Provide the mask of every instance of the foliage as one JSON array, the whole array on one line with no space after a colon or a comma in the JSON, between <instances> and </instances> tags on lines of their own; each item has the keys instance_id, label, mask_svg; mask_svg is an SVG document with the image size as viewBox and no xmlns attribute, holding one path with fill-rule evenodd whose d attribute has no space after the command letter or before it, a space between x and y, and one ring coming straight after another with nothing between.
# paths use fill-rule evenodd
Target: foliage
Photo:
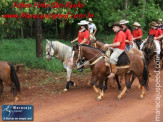
<instances>
[{"instance_id":1,"label":"foliage","mask_svg":"<svg viewBox=\"0 0 163 122\"><path fill-rule=\"evenodd\" d=\"M98 30L97 33L101 34L105 33L107 35L112 32L111 26L115 21L119 21L122 19L126 19L130 21L129 25L128 23L130 29L131 29L131 25L136 21L137 21L141 24L144 31L148 31L149 27L148 24L152 21L156 21L160 18L163 18L163 10L162 12L163 7L162 0L116 0L112 1L108 0L56 0L42 0L40 1L48 3L57 2L65 4L68 2L76 3L80 2L85 4L84 8L52 8L32 8L34 7L28 8L14 8L12 7L14 2L23 3L23 2L27 3L34 4L35 0L1 0L0 3L0 38L19 38L24 36L25 37L35 37L34 23L35 19L23 19L25 18L17 19L8 19L3 18L3 14L14 14L29 13L33 14L35 13L39 14L42 13L49 14L53 12L57 14L65 14L68 12L71 14L83 14L87 15L89 13L94 14L93 21L97 26ZM73 38L77 36L77 31L79 27L77 24L80 20L83 20L80 18L70 18L68 19L44 19L42 24L43 30L43 37L50 38L61 38L60 35L63 34L62 36L67 37L69 34L71 38ZM86 19L88 18L83 18Z\"/></svg>"}]
</instances>

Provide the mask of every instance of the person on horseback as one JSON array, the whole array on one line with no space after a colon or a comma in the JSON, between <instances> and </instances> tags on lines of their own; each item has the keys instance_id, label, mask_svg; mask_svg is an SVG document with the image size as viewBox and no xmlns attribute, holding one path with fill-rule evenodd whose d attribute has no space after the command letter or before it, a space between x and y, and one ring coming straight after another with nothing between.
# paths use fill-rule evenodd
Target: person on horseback
<instances>
[{"instance_id":1,"label":"person on horseback","mask_svg":"<svg viewBox=\"0 0 163 122\"><path fill-rule=\"evenodd\" d=\"M88 29L90 33L90 41L92 41L96 40L95 35L97 31L96 25L93 23L91 22L93 21L92 18L89 18L88 21L89 21L88 25Z\"/></svg>"},{"instance_id":2,"label":"person on horseback","mask_svg":"<svg viewBox=\"0 0 163 122\"><path fill-rule=\"evenodd\" d=\"M139 50L140 48L140 46L142 42L142 35L143 37L142 31L140 27L141 26L138 22L134 22L134 25L133 23L134 29L132 33L133 39L133 40L136 44L138 47Z\"/></svg>"},{"instance_id":3,"label":"person on horseback","mask_svg":"<svg viewBox=\"0 0 163 122\"><path fill-rule=\"evenodd\" d=\"M163 25L162 23L162 19L159 19L158 22L158 28L162 29Z\"/></svg>"},{"instance_id":4,"label":"person on horseback","mask_svg":"<svg viewBox=\"0 0 163 122\"><path fill-rule=\"evenodd\" d=\"M125 38L126 40L124 32L121 30L122 26L120 23L116 22L111 26L113 26L113 30L116 34L114 40L113 39L113 44L106 44L105 43L104 48L113 48L113 53L111 55L109 60L111 68L111 75L110 73L109 78L111 77L115 77L116 70L116 66L118 59L119 56L124 52L125 48Z\"/></svg>"},{"instance_id":5,"label":"person on horseback","mask_svg":"<svg viewBox=\"0 0 163 122\"><path fill-rule=\"evenodd\" d=\"M77 24L81 26L80 30L79 28L78 37L72 41L71 40L71 44L72 44L77 41L78 41L79 44L84 44L89 45L89 36L90 34L88 28L88 23L90 23L85 20L81 20L80 23ZM80 69L79 67L79 71L82 72L83 70L83 65ZM83 61L80 62L80 65L84 63L84 58Z\"/></svg>"},{"instance_id":6,"label":"person on horseback","mask_svg":"<svg viewBox=\"0 0 163 122\"><path fill-rule=\"evenodd\" d=\"M88 24L88 23L90 23L85 20L81 20L80 23L77 24L81 26L80 30L79 28L78 37L72 41L70 42L72 43L76 42L77 40L79 44L84 44L88 45L89 43L89 37Z\"/></svg>"},{"instance_id":7,"label":"person on horseback","mask_svg":"<svg viewBox=\"0 0 163 122\"><path fill-rule=\"evenodd\" d=\"M128 23L130 22L126 20L121 20L120 23L122 25L122 29L125 34L126 37L125 42L126 46L126 50L129 51L131 47L132 41L132 35L130 30L128 29L127 24Z\"/></svg>"},{"instance_id":8,"label":"person on horseback","mask_svg":"<svg viewBox=\"0 0 163 122\"><path fill-rule=\"evenodd\" d=\"M160 45L160 41L159 43L160 40L163 36L162 32L161 31L158 27L158 24L154 21L149 24L151 27L149 31L149 35L154 35L154 42L156 47L156 51L159 56L160 54L160 50L161 52ZM145 42L147 41L144 41L141 45L140 47L141 51L143 47Z\"/></svg>"}]
</instances>

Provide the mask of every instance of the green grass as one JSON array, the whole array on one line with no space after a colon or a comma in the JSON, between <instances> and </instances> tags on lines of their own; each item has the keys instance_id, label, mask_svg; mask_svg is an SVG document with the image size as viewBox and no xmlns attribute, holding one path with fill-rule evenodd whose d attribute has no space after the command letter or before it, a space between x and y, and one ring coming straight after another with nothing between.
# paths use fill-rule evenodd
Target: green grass
<instances>
[{"instance_id":1,"label":"green grass","mask_svg":"<svg viewBox=\"0 0 163 122\"><path fill-rule=\"evenodd\" d=\"M36 49L35 40L33 39L3 39L5 40L1 40L0 47L0 60L3 61L8 61L14 64L25 64L29 67L34 68L47 69L45 70L57 72L63 71L64 67L63 69L62 62L54 58L54 59L50 61L47 61L45 57L45 45L46 41L44 39L44 58L42 59L36 57Z\"/></svg>"}]
</instances>

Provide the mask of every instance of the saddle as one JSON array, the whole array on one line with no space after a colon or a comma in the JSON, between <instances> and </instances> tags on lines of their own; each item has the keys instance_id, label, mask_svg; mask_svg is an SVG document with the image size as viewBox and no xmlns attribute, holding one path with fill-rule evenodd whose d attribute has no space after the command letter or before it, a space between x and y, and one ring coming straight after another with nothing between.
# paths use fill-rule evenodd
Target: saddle
<instances>
[{"instance_id":1,"label":"saddle","mask_svg":"<svg viewBox=\"0 0 163 122\"><path fill-rule=\"evenodd\" d=\"M129 65L130 63L130 61L127 55L126 51L123 52L118 58L118 61L116 66L119 67L119 68L123 66L127 66L126 68L128 68ZM106 66L109 66L109 58L111 54L113 53L113 50L111 50L111 52L109 51L110 53L108 53L108 51L106 51L106 53L105 53L105 64ZM125 67L124 68L125 68Z\"/></svg>"}]
</instances>

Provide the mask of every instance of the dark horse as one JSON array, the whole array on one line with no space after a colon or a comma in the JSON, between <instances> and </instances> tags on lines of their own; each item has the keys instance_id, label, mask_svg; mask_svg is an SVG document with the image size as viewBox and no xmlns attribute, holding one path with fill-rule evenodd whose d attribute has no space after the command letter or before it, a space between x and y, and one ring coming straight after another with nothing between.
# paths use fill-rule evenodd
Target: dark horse
<instances>
[{"instance_id":1,"label":"dark horse","mask_svg":"<svg viewBox=\"0 0 163 122\"><path fill-rule=\"evenodd\" d=\"M14 66L10 63L4 61L0 61L0 95L1 97L4 88L3 86L3 82L10 86L12 91L15 98L15 101L18 101L18 99L19 101L18 94L20 91L20 84L15 70Z\"/></svg>"},{"instance_id":2,"label":"dark horse","mask_svg":"<svg viewBox=\"0 0 163 122\"><path fill-rule=\"evenodd\" d=\"M142 50L143 51L145 52L146 56L146 58L145 56L147 63L147 67L149 65L154 56L157 56L155 55L157 54L155 50L156 50L156 48L154 42L154 35L149 35L146 42L145 42L143 47ZM155 61L156 59L161 60L161 64L162 62L162 56L163 58L162 54L163 56L162 44L161 42L160 48L161 50L161 54L156 57L155 57ZM157 66L156 68L158 69Z\"/></svg>"},{"instance_id":3,"label":"dark horse","mask_svg":"<svg viewBox=\"0 0 163 122\"><path fill-rule=\"evenodd\" d=\"M80 45L82 46L77 45L73 47L74 54L73 61L73 67L84 57L88 60L90 61L91 65L92 76L91 79L91 84L96 92L100 94L99 95L97 98L97 100L101 100L104 95L103 88L103 84L104 78L108 76L110 74L110 70L108 66L105 65L105 61L103 57L104 55L100 50L93 47L91 47L87 45ZM140 56L132 54L133 53L128 53L127 55L130 61L129 67L128 65L127 68L124 66L118 68L116 75L126 74L125 75L125 81L126 85L122 92L118 95L117 99L121 99L121 98L125 93L130 82L130 77L131 73L134 73L137 77L139 79L139 83L141 84L142 91L140 97L142 100L145 94L145 88L148 89L148 72L144 59L143 60ZM100 89L97 89L95 85L95 84L98 80ZM120 60L119 63L124 61ZM124 60L123 56L122 59Z\"/></svg>"}]
</instances>

